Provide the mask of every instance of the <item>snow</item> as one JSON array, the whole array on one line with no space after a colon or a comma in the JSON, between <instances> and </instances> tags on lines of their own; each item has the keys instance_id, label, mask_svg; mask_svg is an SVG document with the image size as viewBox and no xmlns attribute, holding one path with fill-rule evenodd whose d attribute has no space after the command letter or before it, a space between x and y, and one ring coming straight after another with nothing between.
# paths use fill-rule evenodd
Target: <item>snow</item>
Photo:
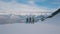
<instances>
[{"instance_id":1,"label":"snow","mask_svg":"<svg viewBox=\"0 0 60 34\"><path fill-rule=\"evenodd\" d=\"M40 21L34 24L19 23L9 24L0 24L0 34L60 34L60 14L57 15L52 18L47 19L43 22Z\"/></svg>"}]
</instances>

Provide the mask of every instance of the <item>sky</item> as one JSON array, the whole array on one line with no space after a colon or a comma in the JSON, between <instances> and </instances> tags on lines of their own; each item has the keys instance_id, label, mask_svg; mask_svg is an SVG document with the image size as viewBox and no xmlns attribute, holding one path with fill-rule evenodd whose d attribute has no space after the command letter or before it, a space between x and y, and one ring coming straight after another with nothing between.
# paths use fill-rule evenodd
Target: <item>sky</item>
<instances>
[{"instance_id":1,"label":"sky","mask_svg":"<svg viewBox=\"0 0 60 34\"><path fill-rule=\"evenodd\" d=\"M59 7L60 9L60 0L0 0L0 13L9 13L16 14L20 14L20 12L49 12L47 11L52 12L53 12L57 10Z\"/></svg>"},{"instance_id":2,"label":"sky","mask_svg":"<svg viewBox=\"0 0 60 34\"><path fill-rule=\"evenodd\" d=\"M18 4L22 3L21 4L33 5L45 7L52 8L58 8L60 5L60 0L0 0L1 1L7 3L16 2Z\"/></svg>"}]
</instances>

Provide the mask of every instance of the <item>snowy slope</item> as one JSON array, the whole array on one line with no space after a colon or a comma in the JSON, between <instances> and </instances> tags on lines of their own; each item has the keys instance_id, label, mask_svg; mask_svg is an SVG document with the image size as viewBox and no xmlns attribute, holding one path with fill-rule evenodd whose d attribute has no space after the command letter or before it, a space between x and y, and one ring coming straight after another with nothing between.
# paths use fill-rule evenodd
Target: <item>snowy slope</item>
<instances>
[{"instance_id":1,"label":"snowy slope","mask_svg":"<svg viewBox=\"0 0 60 34\"><path fill-rule=\"evenodd\" d=\"M0 25L0 34L60 34L60 14L57 15L52 18L47 19L43 22L40 21L34 24L30 24L20 23L8 24Z\"/></svg>"}]
</instances>

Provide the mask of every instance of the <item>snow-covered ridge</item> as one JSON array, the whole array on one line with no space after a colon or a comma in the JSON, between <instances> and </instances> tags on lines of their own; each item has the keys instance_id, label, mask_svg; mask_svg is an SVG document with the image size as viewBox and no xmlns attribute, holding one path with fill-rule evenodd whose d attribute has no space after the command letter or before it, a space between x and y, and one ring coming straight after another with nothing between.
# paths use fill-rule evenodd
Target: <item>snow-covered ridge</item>
<instances>
[{"instance_id":1,"label":"snow-covered ridge","mask_svg":"<svg viewBox=\"0 0 60 34\"><path fill-rule=\"evenodd\" d=\"M0 15L11 15L9 14L16 15L49 15L53 12L21 12L19 13L15 12L17 13L12 12L10 13L0 13Z\"/></svg>"}]
</instances>

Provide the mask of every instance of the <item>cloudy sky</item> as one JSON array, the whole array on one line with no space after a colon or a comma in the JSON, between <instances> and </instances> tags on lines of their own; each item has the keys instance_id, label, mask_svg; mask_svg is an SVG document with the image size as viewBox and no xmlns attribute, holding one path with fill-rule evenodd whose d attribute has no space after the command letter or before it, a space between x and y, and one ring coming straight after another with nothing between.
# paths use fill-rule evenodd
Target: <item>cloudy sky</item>
<instances>
[{"instance_id":1,"label":"cloudy sky","mask_svg":"<svg viewBox=\"0 0 60 34\"><path fill-rule=\"evenodd\" d=\"M22 12L45 12L50 11L50 12L54 11L59 8L60 8L60 0L0 0L0 13L7 13L20 14Z\"/></svg>"},{"instance_id":2,"label":"cloudy sky","mask_svg":"<svg viewBox=\"0 0 60 34\"><path fill-rule=\"evenodd\" d=\"M41 7L52 8L58 8L60 5L60 0L0 0L1 5L3 3L4 5L4 3L8 5L9 3L13 3L14 2L18 4L29 5L31 5Z\"/></svg>"}]
</instances>

